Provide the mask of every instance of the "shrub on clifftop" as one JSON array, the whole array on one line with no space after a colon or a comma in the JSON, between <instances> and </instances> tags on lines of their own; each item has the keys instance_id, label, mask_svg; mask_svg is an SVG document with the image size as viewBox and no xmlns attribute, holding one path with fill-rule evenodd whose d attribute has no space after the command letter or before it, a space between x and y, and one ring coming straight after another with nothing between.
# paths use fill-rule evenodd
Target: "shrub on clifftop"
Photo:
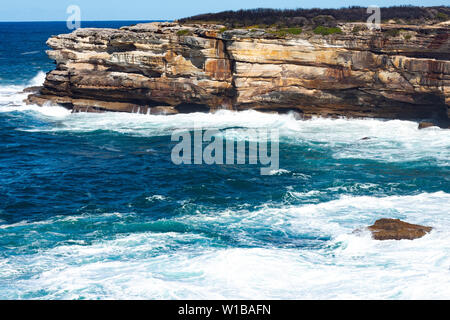
<instances>
[{"instance_id":1,"label":"shrub on clifftop","mask_svg":"<svg viewBox=\"0 0 450 320\"><path fill-rule=\"evenodd\" d=\"M254 9L202 14L196 16L180 19L179 22L184 23L206 22L220 24L224 24L232 28L238 28L259 25L273 26L274 25L278 28L314 26L336 27L338 22L366 22L369 15L366 7L351 6L353 7L334 9L322 9L318 8L308 9L287 9L283 10L262 8ZM408 23L422 23L425 21L446 21L450 15L450 7L446 6L423 7L413 6L396 6L394 7L385 7L381 8L381 15L385 21L396 19Z\"/></svg>"},{"instance_id":2,"label":"shrub on clifftop","mask_svg":"<svg viewBox=\"0 0 450 320\"><path fill-rule=\"evenodd\" d=\"M323 36L327 35L336 34L341 34L342 32L342 30L338 27L329 27L319 26L314 29L314 33L317 34L323 35Z\"/></svg>"}]
</instances>

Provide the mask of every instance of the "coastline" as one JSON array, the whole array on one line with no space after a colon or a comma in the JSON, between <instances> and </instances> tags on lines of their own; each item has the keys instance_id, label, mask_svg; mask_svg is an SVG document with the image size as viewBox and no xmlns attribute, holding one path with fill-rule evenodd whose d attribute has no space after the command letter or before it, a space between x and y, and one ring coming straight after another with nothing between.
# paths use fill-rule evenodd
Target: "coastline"
<instances>
[{"instance_id":1,"label":"coastline","mask_svg":"<svg viewBox=\"0 0 450 320\"><path fill-rule=\"evenodd\" d=\"M450 222L447 208L450 200L449 176L450 130L435 128L419 130L416 122L399 120L357 119L315 117L301 122L291 114L262 113L254 110L180 113L171 116L117 112L76 112L60 106L25 105L23 101L30 92L21 93L25 86L37 86L43 83L46 71L52 67L44 53L44 41L35 42L36 34L19 24L16 33L7 31L1 47L8 48L7 63L0 68L0 75L9 80L0 84L0 266L0 299L100 300L105 299L443 299L449 298ZM263 177L256 165L175 165L170 158L175 142L170 138L175 130L194 132L197 124L206 129L218 129L217 137L238 141L254 141L240 129L274 129L280 132L280 168ZM396 235L379 234L383 241L375 240L366 226L378 229L382 218L397 219L432 230L421 238L396 240ZM65 29L37 24L32 27L45 39ZM20 54L39 50L40 54ZM15 57L24 58L19 66Z\"/></svg>"},{"instance_id":2,"label":"coastline","mask_svg":"<svg viewBox=\"0 0 450 320\"><path fill-rule=\"evenodd\" d=\"M339 24L341 33L322 35L306 32L298 34L279 34L263 29L227 29L223 25L165 23L158 22L135 25L118 29L80 29L70 34L56 36L49 39L47 43L52 49L48 54L58 66L47 75L43 88L28 97L27 103L42 105L48 103L59 104L77 112L93 112L116 111L149 114L172 114L221 110L253 110L281 113L295 112L299 118L307 119L313 116L329 117L376 118L426 121L444 128L449 127L450 73L448 26L444 24L425 26L385 24L380 31L372 30L354 31L361 23Z\"/></svg>"}]
</instances>

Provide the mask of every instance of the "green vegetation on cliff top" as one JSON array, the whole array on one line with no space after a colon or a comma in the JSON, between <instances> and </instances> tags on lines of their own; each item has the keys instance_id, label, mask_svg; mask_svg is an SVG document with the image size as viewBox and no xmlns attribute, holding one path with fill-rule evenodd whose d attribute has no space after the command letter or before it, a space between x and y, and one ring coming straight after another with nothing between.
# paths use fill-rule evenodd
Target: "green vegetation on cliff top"
<instances>
[{"instance_id":1,"label":"green vegetation on cliff top","mask_svg":"<svg viewBox=\"0 0 450 320\"><path fill-rule=\"evenodd\" d=\"M330 28L336 27L338 22L365 22L370 15L365 7L352 6L352 7L336 9L288 9L284 10L276 9L264 9L264 8L203 14L178 20L182 23L212 23L225 25L229 28L237 28L255 26L275 27L280 30L288 28L309 26L313 29L318 26L322 26ZM426 7L408 6L381 7L381 16L383 21L395 20L397 23L424 24L431 22L440 22L448 20L450 15L450 6L444 6ZM290 33L287 29L285 33Z\"/></svg>"}]
</instances>

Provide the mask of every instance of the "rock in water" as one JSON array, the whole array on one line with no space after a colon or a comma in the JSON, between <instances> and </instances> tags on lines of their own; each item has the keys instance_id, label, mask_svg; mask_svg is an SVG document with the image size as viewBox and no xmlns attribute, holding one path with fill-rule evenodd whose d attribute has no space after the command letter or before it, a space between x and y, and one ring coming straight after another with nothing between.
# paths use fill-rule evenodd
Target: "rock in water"
<instances>
[{"instance_id":1,"label":"rock in water","mask_svg":"<svg viewBox=\"0 0 450 320\"><path fill-rule=\"evenodd\" d=\"M418 128L420 129L424 129L430 127L437 126L434 123L422 121L421 123L420 121Z\"/></svg>"},{"instance_id":2,"label":"rock in water","mask_svg":"<svg viewBox=\"0 0 450 320\"><path fill-rule=\"evenodd\" d=\"M21 92L26 93L37 93L44 87L42 86L33 86L31 87L26 88Z\"/></svg>"},{"instance_id":3,"label":"rock in water","mask_svg":"<svg viewBox=\"0 0 450 320\"><path fill-rule=\"evenodd\" d=\"M423 237L423 236L431 231L432 227L417 225L404 222L398 219L386 219L386 218L375 221L374 225L367 227L372 233L373 238L377 240L398 240L407 239L411 240Z\"/></svg>"}]
</instances>

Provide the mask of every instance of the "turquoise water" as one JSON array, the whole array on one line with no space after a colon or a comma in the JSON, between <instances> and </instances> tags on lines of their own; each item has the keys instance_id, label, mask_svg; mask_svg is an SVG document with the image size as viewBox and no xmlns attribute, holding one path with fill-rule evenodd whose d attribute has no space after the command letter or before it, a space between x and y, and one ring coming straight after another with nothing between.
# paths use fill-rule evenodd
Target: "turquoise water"
<instances>
[{"instance_id":1,"label":"turquoise water","mask_svg":"<svg viewBox=\"0 0 450 320\"><path fill-rule=\"evenodd\" d=\"M220 111L214 114L189 114L165 116L114 113L96 114L73 114L61 107L25 106L22 101L27 95L20 92L25 86L41 84L46 72L55 67L45 54L45 41L50 35L68 32L63 23L0 23L0 299L193 299L224 299L389 298L450 298L450 174L450 130L432 128L419 131L416 123L405 121L322 119L298 121L291 115ZM272 128L280 131L280 169L267 176L260 175L260 165L175 165L171 163L172 131L181 128L191 130L200 125L204 128L218 128L222 134L242 141L238 128ZM367 232L353 233L383 217L396 218L435 227L429 235L414 241L373 241ZM133 22L102 22L82 26L115 27Z\"/></svg>"}]
</instances>

